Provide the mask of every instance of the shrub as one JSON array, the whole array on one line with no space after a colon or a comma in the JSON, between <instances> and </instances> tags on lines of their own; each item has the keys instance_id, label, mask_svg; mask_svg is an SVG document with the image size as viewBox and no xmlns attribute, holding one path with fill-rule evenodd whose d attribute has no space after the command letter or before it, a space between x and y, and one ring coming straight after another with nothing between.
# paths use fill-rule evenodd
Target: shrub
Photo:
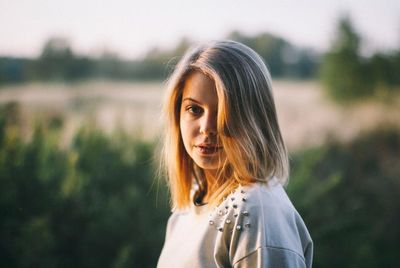
<instances>
[{"instance_id":1,"label":"shrub","mask_svg":"<svg viewBox=\"0 0 400 268\"><path fill-rule=\"evenodd\" d=\"M398 227L400 223L400 203L398 199L400 192L400 134L398 129L380 129L367 134L348 144L331 143L325 146L305 151L294 155L292 178L288 188L288 192L309 228L315 244L315 250L314 267L399 267L398 250L400 231Z\"/></svg>"},{"instance_id":2,"label":"shrub","mask_svg":"<svg viewBox=\"0 0 400 268\"><path fill-rule=\"evenodd\" d=\"M18 122L18 105L10 105L0 108L0 257L3 267L154 267L161 249L164 238L166 221L169 213L165 185L158 191L154 184L155 168L153 161L153 144L134 139L123 133L107 136L98 130L87 128L77 133L71 147L67 150L60 149L57 142L57 128L47 127L42 124L36 126L32 139L28 141L22 139Z\"/></svg>"}]
</instances>

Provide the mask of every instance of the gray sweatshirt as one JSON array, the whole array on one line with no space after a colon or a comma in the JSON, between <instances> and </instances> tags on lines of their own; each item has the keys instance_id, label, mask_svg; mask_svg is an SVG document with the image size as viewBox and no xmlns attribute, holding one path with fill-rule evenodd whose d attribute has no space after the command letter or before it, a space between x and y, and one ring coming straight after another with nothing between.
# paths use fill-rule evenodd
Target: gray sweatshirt
<instances>
[{"instance_id":1,"label":"gray sweatshirt","mask_svg":"<svg viewBox=\"0 0 400 268\"><path fill-rule=\"evenodd\" d=\"M302 219L292 204L283 188L274 178L268 184L262 183L256 183L250 186L239 187L232 193L217 207L212 208L207 205L199 206L194 205L186 210L177 210L173 212L168 222L165 243L158 262L158 268L173 268L187 267L191 268L204 267L247 267L251 268L266 267L282 268L287 267L312 267L313 244L308 231Z\"/></svg>"}]
</instances>

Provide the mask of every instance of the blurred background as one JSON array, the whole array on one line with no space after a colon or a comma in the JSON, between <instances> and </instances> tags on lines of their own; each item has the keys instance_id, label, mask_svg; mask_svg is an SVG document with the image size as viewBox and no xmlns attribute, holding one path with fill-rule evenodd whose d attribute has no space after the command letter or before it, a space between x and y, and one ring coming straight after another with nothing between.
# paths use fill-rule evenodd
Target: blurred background
<instances>
[{"instance_id":1,"label":"blurred background","mask_svg":"<svg viewBox=\"0 0 400 268\"><path fill-rule=\"evenodd\" d=\"M0 0L0 261L2 267L155 267L164 239L166 222L170 213L167 190L163 178L157 172L162 123L159 118L166 78L190 44L218 39L234 39L252 47L265 59L273 78L273 87L281 128L291 156L291 177L287 191L308 226L315 244L314 267L400 267L399 251L400 247L400 130L400 2L396 0L339 1L317 0L295 1L184 1L62 0L12 1Z\"/></svg>"}]
</instances>

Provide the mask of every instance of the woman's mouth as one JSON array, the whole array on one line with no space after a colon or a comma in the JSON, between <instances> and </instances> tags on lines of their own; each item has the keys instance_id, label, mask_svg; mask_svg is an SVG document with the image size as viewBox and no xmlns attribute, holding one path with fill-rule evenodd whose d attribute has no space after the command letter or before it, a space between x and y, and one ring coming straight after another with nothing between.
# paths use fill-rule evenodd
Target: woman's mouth
<instances>
[{"instance_id":1,"label":"woman's mouth","mask_svg":"<svg viewBox=\"0 0 400 268\"><path fill-rule=\"evenodd\" d=\"M195 147L198 151L200 154L209 155L216 153L223 148L221 147L223 146L209 145L196 145Z\"/></svg>"}]
</instances>

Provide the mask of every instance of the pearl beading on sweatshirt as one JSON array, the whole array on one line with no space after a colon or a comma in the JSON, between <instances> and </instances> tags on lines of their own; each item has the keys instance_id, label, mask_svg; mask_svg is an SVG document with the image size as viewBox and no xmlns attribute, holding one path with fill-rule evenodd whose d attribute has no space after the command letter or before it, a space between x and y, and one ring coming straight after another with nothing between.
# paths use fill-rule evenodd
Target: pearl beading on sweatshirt
<instances>
[{"instance_id":1,"label":"pearl beading on sweatshirt","mask_svg":"<svg viewBox=\"0 0 400 268\"><path fill-rule=\"evenodd\" d=\"M249 217L249 213L246 209L246 203L247 201L246 192L241 185L239 187L226 197L221 204L215 207L213 212L209 216L209 226L220 232L228 231L233 232L234 230L238 231L242 231L247 229L251 227L251 225Z\"/></svg>"}]
</instances>

